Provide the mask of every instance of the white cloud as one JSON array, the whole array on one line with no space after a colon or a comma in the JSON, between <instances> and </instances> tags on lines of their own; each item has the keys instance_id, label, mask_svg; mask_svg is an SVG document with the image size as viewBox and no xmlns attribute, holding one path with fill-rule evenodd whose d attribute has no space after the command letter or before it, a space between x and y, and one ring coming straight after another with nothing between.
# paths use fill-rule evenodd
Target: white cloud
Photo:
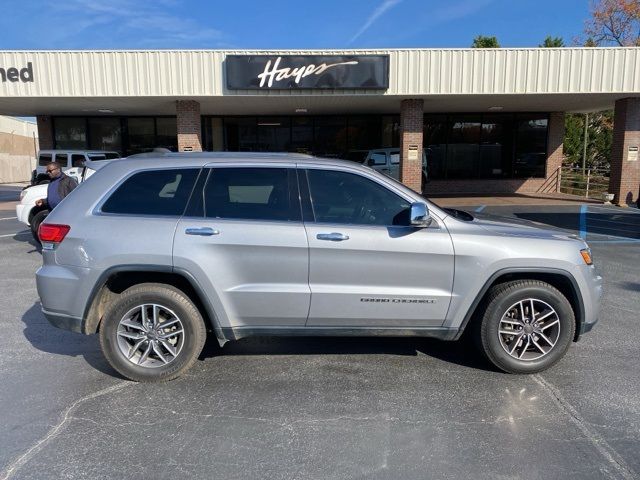
<instances>
[{"instance_id":1,"label":"white cloud","mask_svg":"<svg viewBox=\"0 0 640 480\"><path fill-rule=\"evenodd\" d=\"M64 2L54 1L46 3L53 15L60 21L64 21L65 28L55 30L55 35L51 38L52 48L64 47L69 48L151 48L196 47L200 48L217 47L219 42L224 38L223 32L202 23L196 19L174 14L168 10L176 5L174 0L111 0L107 2L98 0L70 0Z\"/></svg>"},{"instance_id":2,"label":"white cloud","mask_svg":"<svg viewBox=\"0 0 640 480\"><path fill-rule=\"evenodd\" d=\"M351 44L367 30L378 19L386 12L393 7L403 0L384 0L382 4L377 7L368 18L363 25L357 32L349 41L348 43Z\"/></svg>"}]
</instances>

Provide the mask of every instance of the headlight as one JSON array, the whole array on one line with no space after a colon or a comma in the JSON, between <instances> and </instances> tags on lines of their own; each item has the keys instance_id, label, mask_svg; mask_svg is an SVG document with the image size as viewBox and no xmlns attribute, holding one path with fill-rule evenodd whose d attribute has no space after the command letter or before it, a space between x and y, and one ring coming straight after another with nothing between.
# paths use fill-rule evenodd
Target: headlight
<instances>
[{"instance_id":1,"label":"headlight","mask_svg":"<svg viewBox=\"0 0 640 480\"><path fill-rule=\"evenodd\" d=\"M26 193L26 189L23 189L20 193L20 197L19 195L20 201L22 201L25 196L27 192Z\"/></svg>"},{"instance_id":2,"label":"headlight","mask_svg":"<svg viewBox=\"0 0 640 480\"><path fill-rule=\"evenodd\" d=\"M591 253L590 249L586 248L588 249L582 249L580 252L582 257L584 261L587 265L593 265Z\"/></svg>"}]
</instances>

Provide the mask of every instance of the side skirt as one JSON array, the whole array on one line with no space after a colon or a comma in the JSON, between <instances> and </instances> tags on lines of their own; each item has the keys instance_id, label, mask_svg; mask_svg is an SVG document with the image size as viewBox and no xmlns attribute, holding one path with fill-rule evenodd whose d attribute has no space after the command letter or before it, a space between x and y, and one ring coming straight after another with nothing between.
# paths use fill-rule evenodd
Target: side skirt
<instances>
[{"instance_id":1,"label":"side skirt","mask_svg":"<svg viewBox=\"0 0 640 480\"><path fill-rule=\"evenodd\" d=\"M279 327L228 327L220 329L227 340L237 340L248 337L268 336L291 337L299 336L304 337L329 336L340 337L344 336L359 337L429 337L444 340L454 340L458 332L458 329L435 327L409 328L378 327L374 328L362 327L289 327Z\"/></svg>"}]
</instances>

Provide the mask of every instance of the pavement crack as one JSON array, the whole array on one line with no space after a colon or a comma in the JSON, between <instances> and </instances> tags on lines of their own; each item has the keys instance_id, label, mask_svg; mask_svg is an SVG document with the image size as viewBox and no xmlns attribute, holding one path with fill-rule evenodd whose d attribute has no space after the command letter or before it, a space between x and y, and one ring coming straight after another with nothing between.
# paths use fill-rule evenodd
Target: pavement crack
<instances>
[{"instance_id":1,"label":"pavement crack","mask_svg":"<svg viewBox=\"0 0 640 480\"><path fill-rule=\"evenodd\" d=\"M121 389L129 385L133 385L132 382L125 381L112 386L87 395L77 400L63 411L60 421L49 430L46 435L33 444L29 449L6 467L0 474L0 480L7 480L13 476L19 468L20 468L42 449L44 445L59 434L70 420L75 419L71 414L77 407L83 403L98 397L112 393Z\"/></svg>"},{"instance_id":2,"label":"pavement crack","mask_svg":"<svg viewBox=\"0 0 640 480\"><path fill-rule=\"evenodd\" d=\"M638 478L636 473L628 466L624 460L606 440L597 432L589 428L588 423L568 401L564 397L558 388L539 374L532 375L533 380L549 394L561 411L568 415L571 420L595 448L622 478L626 480L632 480ZM607 475L611 478L618 478L611 475Z\"/></svg>"}]
</instances>

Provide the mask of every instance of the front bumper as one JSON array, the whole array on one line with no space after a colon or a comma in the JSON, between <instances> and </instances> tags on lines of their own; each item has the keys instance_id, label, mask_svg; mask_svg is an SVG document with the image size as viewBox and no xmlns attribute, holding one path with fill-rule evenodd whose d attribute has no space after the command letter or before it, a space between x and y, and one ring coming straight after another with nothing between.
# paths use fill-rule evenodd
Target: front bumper
<instances>
[{"instance_id":1,"label":"front bumper","mask_svg":"<svg viewBox=\"0 0 640 480\"><path fill-rule=\"evenodd\" d=\"M83 333L83 322L82 318L78 318L69 316L63 314L51 312L41 309L46 319L54 326L61 329L66 330L72 331L78 333Z\"/></svg>"}]
</instances>

